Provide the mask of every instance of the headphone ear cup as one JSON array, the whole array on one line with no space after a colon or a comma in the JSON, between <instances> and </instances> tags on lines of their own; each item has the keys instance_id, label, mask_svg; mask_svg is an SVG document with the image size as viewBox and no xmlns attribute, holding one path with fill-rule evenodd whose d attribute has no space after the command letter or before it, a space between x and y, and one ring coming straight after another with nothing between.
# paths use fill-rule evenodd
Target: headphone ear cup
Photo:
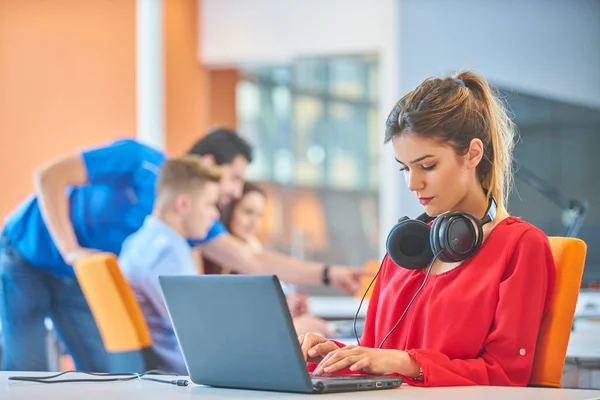
<instances>
[{"instance_id":1,"label":"headphone ear cup","mask_svg":"<svg viewBox=\"0 0 600 400\"><path fill-rule=\"evenodd\" d=\"M478 220L473 216L467 213L453 213L439 217L439 221L434 222L435 228L432 226L431 244L435 254L439 253L438 258L444 262L460 262L470 257L477 252L480 246L482 237L482 227Z\"/></svg>"},{"instance_id":2,"label":"headphone ear cup","mask_svg":"<svg viewBox=\"0 0 600 400\"><path fill-rule=\"evenodd\" d=\"M408 219L403 219L393 227L388 236L386 242L386 249L389 256L395 264L404 268L411 269L420 269L426 267L433 257L433 255L429 241L431 229L427 224L421 221Z\"/></svg>"},{"instance_id":3,"label":"headphone ear cup","mask_svg":"<svg viewBox=\"0 0 600 400\"><path fill-rule=\"evenodd\" d=\"M470 257L478 251L482 243L483 237L483 228L480 220L473 215L468 213L462 213L461 218L461 223L448 229L450 235L454 237L460 237L457 245L452 247L453 254L457 257L460 257L461 261Z\"/></svg>"},{"instance_id":4,"label":"headphone ear cup","mask_svg":"<svg viewBox=\"0 0 600 400\"><path fill-rule=\"evenodd\" d=\"M448 218L446 215L442 214L437 217L434 221L431 227L430 242L430 246L434 257L436 254L438 259L443 262L451 262L451 258L447 254L446 248L443 244L446 242L445 231L446 222Z\"/></svg>"}]
</instances>

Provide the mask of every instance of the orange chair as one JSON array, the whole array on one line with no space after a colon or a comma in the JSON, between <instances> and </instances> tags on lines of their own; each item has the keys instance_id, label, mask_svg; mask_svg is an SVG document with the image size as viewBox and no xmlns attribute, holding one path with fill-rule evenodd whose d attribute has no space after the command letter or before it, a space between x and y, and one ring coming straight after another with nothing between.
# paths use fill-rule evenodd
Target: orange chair
<instances>
[{"instance_id":1,"label":"orange chair","mask_svg":"<svg viewBox=\"0 0 600 400\"><path fill-rule=\"evenodd\" d=\"M152 348L152 339L144 318L130 286L119 267L116 256L109 253L98 253L85 258L75 263L74 268L78 281L85 296L100 332L105 347L109 355L110 372L135 372L140 373L157 368L157 358Z\"/></svg>"},{"instance_id":2,"label":"orange chair","mask_svg":"<svg viewBox=\"0 0 600 400\"><path fill-rule=\"evenodd\" d=\"M542 322L534 358L534 363L529 386L560 387L562 378L568 344L572 327L576 305L580 289L587 249L585 242L577 238L549 237L557 272L555 290L550 310Z\"/></svg>"}]
</instances>

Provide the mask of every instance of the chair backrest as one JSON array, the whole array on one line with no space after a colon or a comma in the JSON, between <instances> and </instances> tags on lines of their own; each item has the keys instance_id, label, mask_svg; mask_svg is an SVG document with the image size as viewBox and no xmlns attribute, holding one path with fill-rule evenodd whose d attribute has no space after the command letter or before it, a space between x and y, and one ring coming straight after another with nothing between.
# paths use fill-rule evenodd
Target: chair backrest
<instances>
[{"instance_id":1,"label":"chair backrest","mask_svg":"<svg viewBox=\"0 0 600 400\"><path fill-rule=\"evenodd\" d=\"M557 272L556 281L552 302L548 313L543 319L538 339L530 382L530 386L560 387L562 378L568 344L572 327L576 305L580 290L587 248L586 244L581 239L558 237L549 237L551 247Z\"/></svg>"},{"instance_id":2,"label":"chair backrest","mask_svg":"<svg viewBox=\"0 0 600 400\"><path fill-rule=\"evenodd\" d=\"M144 317L134 295L133 291L119 267L116 256L109 253L98 253L79 260L75 263L74 268L77 278L100 332L105 348L108 352L111 372L142 372L156 368L157 359L152 349L152 339Z\"/></svg>"}]
</instances>

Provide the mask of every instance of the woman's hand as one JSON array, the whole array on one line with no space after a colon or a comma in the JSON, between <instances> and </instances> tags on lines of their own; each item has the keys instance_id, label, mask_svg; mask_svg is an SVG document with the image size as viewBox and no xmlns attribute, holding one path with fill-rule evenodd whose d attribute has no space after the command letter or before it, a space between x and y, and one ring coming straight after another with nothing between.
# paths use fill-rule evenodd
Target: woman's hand
<instances>
[{"instance_id":1,"label":"woman's hand","mask_svg":"<svg viewBox=\"0 0 600 400\"><path fill-rule=\"evenodd\" d=\"M348 368L352 371L362 370L370 374L377 375L382 375L392 373L397 373L411 377L417 377L420 372L420 367L416 362L407 352L398 350L378 349L356 346L347 346L337 350L331 351L327 354L319 364L313 373L315 375L329 374L343 369Z\"/></svg>"},{"instance_id":2,"label":"woman's hand","mask_svg":"<svg viewBox=\"0 0 600 400\"><path fill-rule=\"evenodd\" d=\"M332 341L318 335L308 333L298 337L299 341L305 361L313 363L318 363L329 353L338 349L339 349L338 345Z\"/></svg>"}]
</instances>

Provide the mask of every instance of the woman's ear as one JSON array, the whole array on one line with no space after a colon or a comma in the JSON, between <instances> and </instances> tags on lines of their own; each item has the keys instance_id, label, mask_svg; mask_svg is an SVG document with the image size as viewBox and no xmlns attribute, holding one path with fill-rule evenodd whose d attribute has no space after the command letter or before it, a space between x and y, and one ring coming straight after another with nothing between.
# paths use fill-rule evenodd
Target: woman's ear
<instances>
[{"instance_id":1,"label":"woman's ear","mask_svg":"<svg viewBox=\"0 0 600 400\"><path fill-rule=\"evenodd\" d=\"M466 165L470 168L477 168L478 164L480 163L483 156L483 144L481 140L477 138L471 140L467 154L465 155L465 159Z\"/></svg>"}]
</instances>

